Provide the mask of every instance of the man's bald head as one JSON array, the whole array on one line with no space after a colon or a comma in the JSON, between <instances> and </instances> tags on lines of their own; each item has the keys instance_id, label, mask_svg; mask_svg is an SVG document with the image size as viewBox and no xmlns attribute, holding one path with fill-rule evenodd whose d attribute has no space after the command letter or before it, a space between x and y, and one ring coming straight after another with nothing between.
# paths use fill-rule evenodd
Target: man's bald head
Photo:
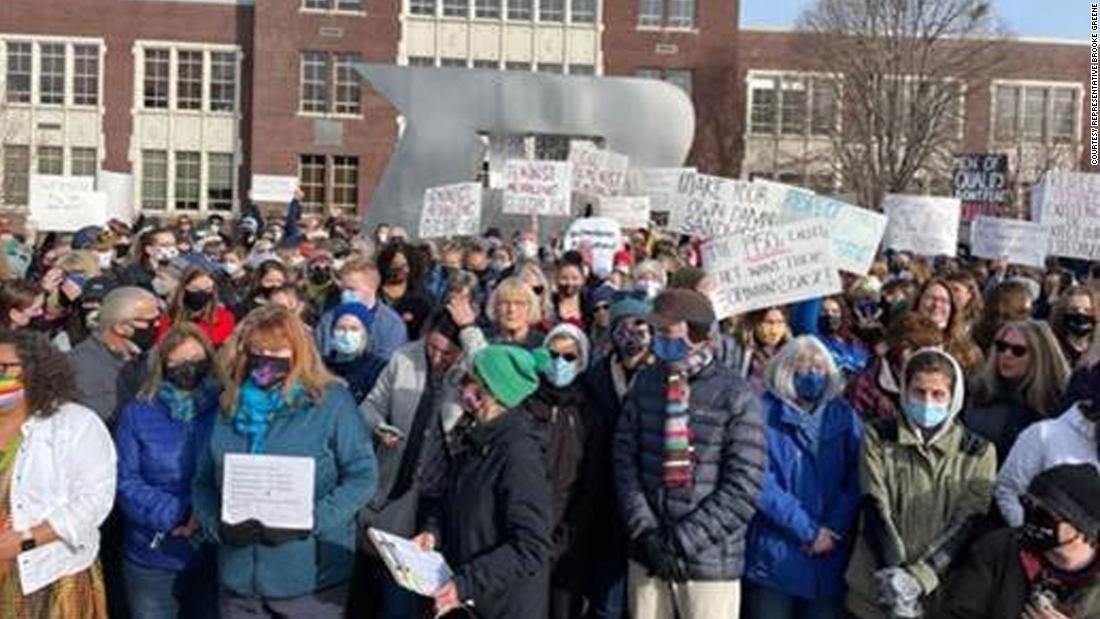
<instances>
[{"instance_id":1,"label":"man's bald head","mask_svg":"<svg viewBox=\"0 0 1100 619\"><path fill-rule=\"evenodd\" d=\"M106 295L101 304L98 317L98 327L101 332L109 330L116 326L133 321L145 321L154 320L158 315L158 301L155 295L145 289L137 287L121 287L113 290Z\"/></svg>"}]
</instances>

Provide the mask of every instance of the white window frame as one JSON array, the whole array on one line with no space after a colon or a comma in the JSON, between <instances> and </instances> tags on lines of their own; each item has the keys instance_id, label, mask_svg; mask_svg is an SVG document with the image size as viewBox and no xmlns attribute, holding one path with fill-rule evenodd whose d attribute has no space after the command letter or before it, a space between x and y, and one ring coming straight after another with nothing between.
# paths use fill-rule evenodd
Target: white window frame
<instances>
[{"instance_id":1,"label":"white window frame","mask_svg":"<svg viewBox=\"0 0 1100 619\"><path fill-rule=\"evenodd\" d=\"M234 75L239 84L242 73L243 50L237 45L215 44L179 41L139 40L134 43L132 50L134 61L134 110L146 114L168 114L230 116L240 119L243 113L241 109L241 89L238 85L233 91L233 110L212 110L211 81L212 69L211 56L215 53L233 54L235 59ZM144 101L145 61L145 51L149 49L167 49L169 53L168 68L168 106L163 108L146 107ZM179 51L202 52L201 106L197 109L180 109L178 103Z\"/></svg>"},{"instance_id":2,"label":"white window frame","mask_svg":"<svg viewBox=\"0 0 1100 619\"><path fill-rule=\"evenodd\" d=\"M64 37L45 35L26 35L15 33L0 34L0 101L13 108L30 109L51 109L104 110L104 72L107 47L104 39L92 37ZM7 46L8 42L17 43L29 43L31 47L31 87L30 100L26 102L6 101L7 61ZM64 44L64 63L65 73L63 85L64 90L62 103L40 104L41 80L41 48L43 44ZM98 50L98 69L95 104L75 104L74 99L74 46L96 46Z\"/></svg>"},{"instance_id":3,"label":"white window frame","mask_svg":"<svg viewBox=\"0 0 1100 619\"><path fill-rule=\"evenodd\" d=\"M337 79L340 71L339 61L342 57L359 56L354 62L360 62L364 59L358 51L343 51L299 50L299 70L297 115L301 117L363 119L364 109L362 83L354 69L350 69L351 78L358 83L359 101L355 112L343 111L338 111L337 97L340 86ZM322 71L326 81L324 85L325 97L325 103L324 110L308 110L304 108L305 65L305 54L317 54L322 56L324 60Z\"/></svg>"},{"instance_id":4,"label":"white window frame","mask_svg":"<svg viewBox=\"0 0 1100 619\"><path fill-rule=\"evenodd\" d=\"M843 80L840 76L818 72L760 70L762 71L748 71L745 82L746 91L745 132L747 136L764 137L792 140L800 139L819 140L826 140L830 138L830 134L813 133L814 84L815 80ZM801 133L783 133L782 128L782 87L780 82L785 79L795 79L810 89L805 104L804 128ZM769 132L757 132L753 130L754 86L758 83L769 79L773 83L776 100L773 105L774 117L774 128ZM839 131L841 119L840 97L835 97L834 102L834 131Z\"/></svg>"},{"instance_id":5,"label":"white window frame","mask_svg":"<svg viewBox=\"0 0 1100 619\"><path fill-rule=\"evenodd\" d=\"M699 18L700 0L629 0L634 3L636 15L635 26L636 30L658 30L693 33L699 33ZM671 6L676 2L681 3L691 2L692 10L690 24L670 24ZM652 13L642 13L642 4L658 4L659 15Z\"/></svg>"},{"instance_id":6,"label":"white window frame","mask_svg":"<svg viewBox=\"0 0 1100 619\"><path fill-rule=\"evenodd\" d=\"M303 179L303 157L320 158L322 167L322 182L321 187L322 199L321 203L303 201L303 206L309 210L326 212L333 207L353 212L358 210L358 203L364 192L363 179L359 171L363 161L360 155L312 153L298 153L297 158L299 180ZM356 204L336 203L335 199L337 188L336 181L337 159L355 159L355 176ZM301 183L304 192L306 183ZM345 183L342 187L349 187Z\"/></svg>"},{"instance_id":7,"label":"white window frame","mask_svg":"<svg viewBox=\"0 0 1100 619\"><path fill-rule=\"evenodd\" d=\"M441 3L440 0L408 0L406 11L407 14L420 17L438 17ZM422 10L425 8L430 8L430 11ZM419 9L414 11L414 8Z\"/></svg>"},{"instance_id":8,"label":"white window frame","mask_svg":"<svg viewBox=\"0 0 1100 619\"><path fill-rule=\"evenodd\" d=\"M135 178L136 207L143 212L157 214L173 213L188 214L229 213L236 212L240 205L239 185L239 168L241 164L240 153L214 150L147 148L138 151L133 167ZM231 210L211 209L209 203L209 175L211 155L228 155L232 157L232 189ZM177 175L178 155L183 152L199 154L198 165L199 178L198 183L198 209L178 209L176 205L178 194ZM147 152L165 153L165 208L145 208L145 158Z\"/></svg>"},{"instance_id":9,"label":"white window frame","mask_svg":"<svg viewBox=\"0 0 1100 619\"><path fill-rule=\"evenodd\" d=\"M367 14L365 6L367 0L359 0L359 8L353 9L349 9L339 8L342 0L325 0L327 8L317 8L307 7L307 0L299 0L299 12L311 14L334 14L350 16L364 16Z\"/></svg>"},{"instance_id":10,"label":"white window frame","mask_svg":"<svg viewBox=\"0 0 1100 619\"><path fill-rule=\"evenodd\" d=\"M987 141L991 148L995 145L1026 145L1047 146L1061 144L1079 146L1082 139L1081 132L1082 118L1085 113L1083 101L1085 94L1084 85L1079 82L1047 80L1028 80L994 79L990 81L989 92L990 104L987 132ZM1053 123L1053 92L1058 89L1074 90L1076 93L1074 109L1073 137L1068 141L1054 141L1052 129ZM1044 124L1043 135L1039 140L1025 139L1023 133L1025 99L1027 88L1044 88L1048 93L1043 120ZM1002 86L1021 88L1013 115L1014 119L1014 137L1008 141L1001 141L996 136L997 89Z\"/></svg>"}]
</instances>

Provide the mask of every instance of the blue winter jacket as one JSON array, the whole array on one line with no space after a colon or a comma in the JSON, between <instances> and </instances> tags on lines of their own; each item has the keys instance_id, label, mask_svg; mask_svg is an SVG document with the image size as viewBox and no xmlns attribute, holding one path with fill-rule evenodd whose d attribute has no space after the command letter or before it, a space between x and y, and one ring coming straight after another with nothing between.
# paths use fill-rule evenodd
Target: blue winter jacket
<instances>
[{"instance_id":1,"label":"blue winter jacket","mask_svg":"<svg viewBox=\"0 0 1100 619\"><path fill-rule=\"evenodd\" d=\"M825 335L820 332L818 321L823 303L823 298L816 298L791 305L789 320L792 332L796 335L814 335L826 346L838 367L848 377L852 376L861 372L866 368L870 360L870 353L863 344L854 338L842 338L837 336Z\"/></svg>"},{"instance_id":2,"label":"blue winter jacket","mask_svg":"<svg viewBox=\"0 0 1100 619\"><path fill-rule=\"evenodd\" d=\"M218 575L222 587L239 595L278 599L301 596L342 584L350 578L355 554L355 515L370 499L377 484L377 469L371 441L366 425L346 387L335 381L325 389L319 401L274 417L267 431L263 454L268 455L310 457L315 459L314 527L310 537L277 545L218 546ZM224 456L228 453L249 454L248 438L236 432L231 417L218 414L207 449L203 451L194 483L194 503L200 526L211 533L219 530Z\"/></svg>"},{"instance_id":3,"label":"blue winter jacket","mask_svg":"<svg viewBox=\"0 0 1100 619\"><path fill-rule=\"evenodd\" d=\"M394 352L408 341L408 330L401 318L393 309L379 300L375 306L373 319L368 328L368 338L371 354L381 358L388 362ZM332 341L332 336L335 314L334 309L330 308L322 314L314 328L315 341L323 358L333 354Z\"/></svg>"},{"instance_id":4,"label":"blue winter jacket","mask_svg":"<svg viewBox=\"0 0 1100 619\"><path fill-rule=\"evenodd\" d=\"M186 539L170 535L171 530L186 523L192 512L192 481L200 454L207 444L217 408L217 392L211 389L197 399L197 416L189 422L176 421L170 415L168 406L159 398L134 400L122 408L115 434L118 462L117 501L123 515L123 551L126 559L143 567L176 572L195 567L198 557L196 550Z\"/></svg>"},{"instance_id":5,"label":"blue winter jacket","mask_svg":"<svg viewBox=\"0 0 1100 619\"><path fill-rule=\"evenodd\" d=\"M818 450L812 449L803 420L804 413L769 392L762 397L766 420L767 464L757 513L749 528L745 577L754 583L791 595L809 599L841 596L851 534L857 512L860 493L858 468L862 429L856 413L842 398L835 398L816 414L822 414ZM832 553L818 557L808 556L803 548L812 544L820 527L829 528L843 538Z\"/></svg>"}]
</instances>

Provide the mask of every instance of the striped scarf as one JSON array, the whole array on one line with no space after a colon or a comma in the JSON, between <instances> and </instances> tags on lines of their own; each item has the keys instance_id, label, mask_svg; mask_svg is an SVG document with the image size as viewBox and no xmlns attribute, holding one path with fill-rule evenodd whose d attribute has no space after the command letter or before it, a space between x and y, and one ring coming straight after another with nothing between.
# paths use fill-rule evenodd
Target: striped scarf
<instances>
[{"instance_id":1,"label":"striped scarf","mask_svg":"<svg viewBox=\"0 0 1100 619\"><path fill-rule=\"evenodd\" d=\"M663 483L666 488L682 488L690 486L693 480L694 454L689 410L690 392L689 380L710 364L714 357L712 349L707 346L676 363L670 364L666 388L666 414L664 426L664 436Z\"/></svg>"}]
</instances>

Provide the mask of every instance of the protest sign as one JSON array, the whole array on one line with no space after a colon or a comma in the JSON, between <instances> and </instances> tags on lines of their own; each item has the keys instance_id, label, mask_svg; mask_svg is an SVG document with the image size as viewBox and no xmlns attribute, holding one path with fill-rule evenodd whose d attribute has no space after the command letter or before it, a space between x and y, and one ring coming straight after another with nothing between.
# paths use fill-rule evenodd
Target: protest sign
<instances>
[{"instance_id":1,"label":"protest sign","mask_svg":"<svg viewBox=\"0 0 1100 619\"><path fill-rule=\"evenodd\" d=\"M960 213L960 201L956 198L899 194L886 194L883 203L883 209L888 219L884 243L887 248L928 256L956 256L957 243Z\"/></svg>"},{"instance_id":2,"label":"protest sign","mask_svg":"<svg viewBox=\"0 0 1100 619\"><path fill-rule=\"evenodd\" d=\"M1100 175L1081 172L1048 172L1044 178L1041 188L1032 203L1032 219L1039 222L1049 230L1050 240L1048 251L1049 255L1090 260L1100 260Z\"/></svg>"},{"instance_id":3,"label":"protest sign","mask_svg":"<svg viewBox=\"0 0 1100 619\"><path fill-rule=\"evenodd\" d=\"M564 238L563 245L564 251L577 250L584 254L590 253L593 271L599 275L605 275L611 272L613 263L614 254L622 248L624 242L620 226L617 221L602 217L578 218L569 228Z\"/></svg>"},{"instance_id":4,"label":"protest sign","mask_svg":"<svg viewBox=\"0 0 1100 619\"><path fill-rule=\"evenodd\" d=\"M231 453L224 456L221 520L227 524L233 525L249 520L257 520L266 527L308 531L313 529L314 513L315 459L307 457L281 456Z\"/></svg>"},{"instance_id":5,"label":"protest sign","mask_svg":"<svg viewBox=\"0 0 1100 619\"><path fill-rule=\"evenodd\" d=\"M627 177L627 194L635 196L646 196L650 197L651 212L668 212L671 195L675 192L681 176L686 173L694 173L696 168L674 168L636 168L629 170Z\"/></svg>"},{"instance_id":6,"label":"protest sign","mask_svg":"<svg viewBox=\"0 0 1100 619\"><path fill-rule=\"evenodd\" d=\"M886 227L887 220L884 215L837 200L806 192L790 191L786 195L783 205L782 216L783 221L796 221L808 218L821 218L829 224L830 228L833 256L837 268L858 275L865 275L871 267Z\"/></svg>"},{"instance_id":7,"label":"protest sign","mask_svg":"<svg viewBox=\"0 0 1100 619\"><path fill-rule=\"evenodd\" d=\"M479 234L482 204L482 184L475 182L468 182L430 188L425 191L419 226L419 237L430 238Z\"/></svg>"},{"instance_id":8,"label":"protest sign","mask_svg":"<svg viewBox=\"0 0 1100 619\"><path fill-rule=\"evenodd\" d=\"M1011 263L1041 268L1045 266L1046 250L1049 243L1049 232L1040 224L1028 221L978 216L970 225L971 254L977 257L994 259L1005 258Z\"/></svg>"},{"instance_id":9,"label":"protest sign","mask_svg":"<svg viewBox=\"0 0 1100 619\"><path fill-rule=\"evenodd\" d=\"M597 208L597 214L602 217L606 217L617 221L621 227L626 229L647 228L650 222L651 202L649 196L618 196L600 198Z\"/></svg>"},{"instance_id":10,"label":"protest sign","mask_svg":"<svg viewBox=\"0 0 1100 619\"><path fill-rule=\"evenodd\" d=\"M783 203L785 192L776 185L729 179L695 173L686 173L681 175L676 188L669 201L670 214L668 226L671 230L703 239L707 239L749 232L768 227L777 223Z\"/></svg>"},{"instance_id":11,"label":"protest sign","mask_svg":"<svg viewBox=\"0 0 1100 619\"><path fill-rule=\"evenodd\" d=\"M104 226L108 220L106 193L93 191L94 176L69 177L48 175L31 175L29 187L29 217L39 231L73 232L87 226Z\"/></svg>"},{"instance_id":12,"label":"protest sign","mask_svg":"<svg viewBox=\"0 0 1100 619\"><path fill-rule=\"evenodd\" d=\"M625 183L629 160L627 156L605 149L598 149L587 143L574 141L570 146L569 161L573 167L573 191L597 197L617 196L621 194Z\"/></svg>"},{"instance_id":13,"label":"protest sign","mask_svg":"<svg viewBox=\"0 0 1100 619\"><path fill-rule=\"evenodd\" d=\"M253 174L249 196L253 202L264 202L289 203L294 196L299 184L299 177L287 176Z\"/></svg>"},{"instance_id":14,"label":"protest sign","mask_svg":"<svg viewBox=\"0 0 1100 619\"><path fill-rule=\"evenodd\" d=\"M961 200L961 221L971 221L979 215L1000 216L1011 198L1008 183L1008 169L1007 154L961 154L956 156L953 178L953 195Z\"/></svg>"},{"instance_id":15,"label":"protest sign","mask_svg":"<svg viewBox=\"0 0 1100 619\"><path fill-rule=\"evenodd\" d=\"M133 176L129 173L125 173L100 170L97 174L95 183L97 191L104 193L106 197L108 219L116 219L128 223L132 223L134 218L133 189Z\"/></svg>"},{"instance_id":16,"label":"protest sign","mask_svg":"<svg viewBox=\"0 0 1100 619\"><path fill-rule=\"evenodd\" d=\"M703 265L711 280L710 296L718 318L723 319L733 315L776 305L782 305L837 293L841 290L841 282L833 261L829 226L826 221L814 218L775 226L765 230L713 239L702 246Z\"/></svg>"},{"instance_id":17,"label":"protest sign","mask_svg":"<svg viewBox=\"0 0 1100 619\"><path fill-rule=\"evenodd\" d=\"M502 213L509 214L550 215L566 216L570 215L572 183L572 167L570 162L516 159L507 162L505 170L506 184L502 199Z\"/></svg>"}]
</instances>

